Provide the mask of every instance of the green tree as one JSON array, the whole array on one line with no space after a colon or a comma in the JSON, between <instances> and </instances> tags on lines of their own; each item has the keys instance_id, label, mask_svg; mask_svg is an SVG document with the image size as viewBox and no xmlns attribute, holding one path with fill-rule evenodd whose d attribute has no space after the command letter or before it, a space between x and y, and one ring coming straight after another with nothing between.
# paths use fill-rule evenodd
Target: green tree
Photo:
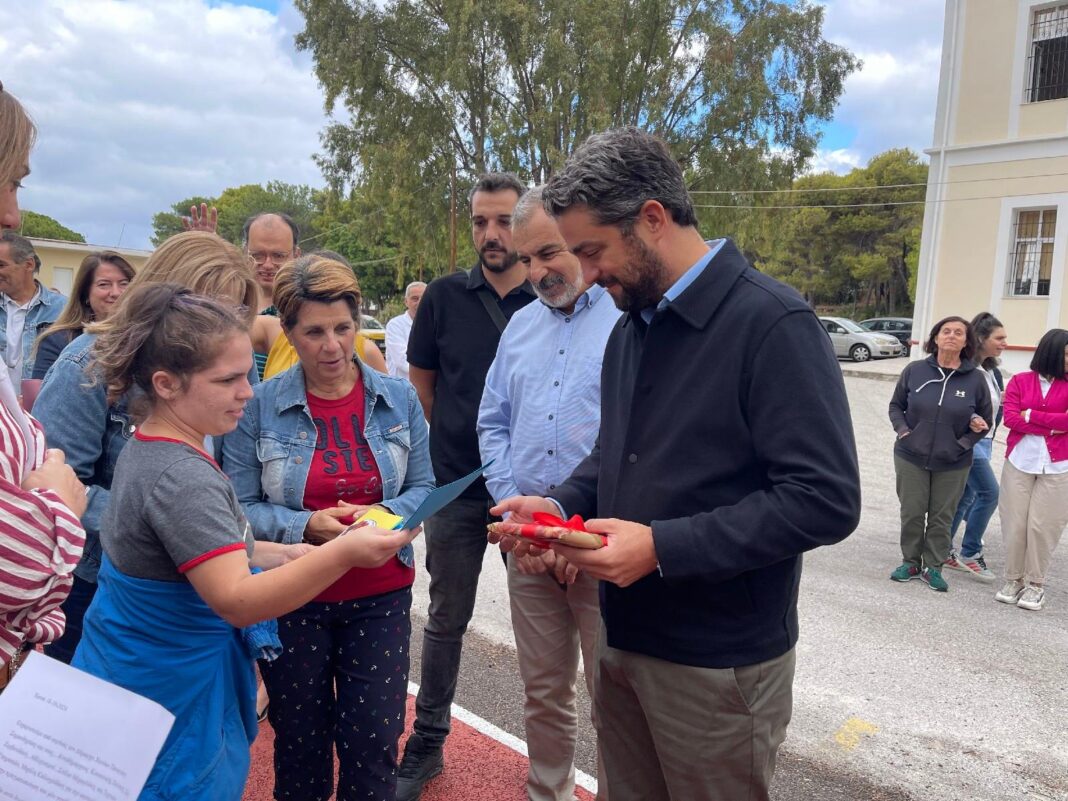
<instances>
[{"instance_id":1,"label":"green tree","mask_svg":"<svg viewBox=\"0 0 1068 801\"><path fill-rule=\"evenodd\" d=\"M912 312L927 168L918 155L908 149L893 149L873 157L867 165L842 176L826 173L805 176L794 181L791 193L770 194L758 203L769 208L746 213L759 221L743 246L761 268L796 287L812 304L852 304L867 313Z\"/></svg>"},{"instance_id":2,"label":"green tree","mask_svg":"<svg viewBox=\"0 0 1068 801\"><path fill-rule=\"evenodd\" d=\"M81 234L68 228L49 216L26 210L21 210L21 217L22 222L20 233L24 236L74 242L85 243L85 237Z\"/></svg>"},{"instance_id":3,"label":"green tree","mask_svg":"<svg viewBox=\"0 0 1068 801\"><path fill-rule=\"evenodd\" d=\"M327 127L320 164L334 188L354 187L360 207L379 217L376 223L414 263L436 270L454 264L460 244L465 191L477 174L490 169L510 169L529 181L542 182L590 133L612 126L635 124L665 137L699 189L728 185L783 187L814 153L820 124L829 119L856 60L845 50L822 39L823 9L802 0L505 0L495 3L395 0L384 5L370 0L295 0L306 22L296 44L312 54L329 109L342 104L350 120ZM707 226L716 227L722 214L705 215Z\"/></svg>"},{"instance_id":4,"label":"green tree","mask_svg":"<svg viewBox=\"0 0 1068 801\"><path fill-rule=\"evenodd\" d=\"M314 218L316 214L316 191L307 186L290 184L279 181L270 181L265 185L251 184L225 189L217 198L195 197L175 203L170 211L157 213L153 218L153 243L157 245L170 236L183 230L182 217L188 215L190 207L205 202L216 207L219 213L218 232L222 237L236 244L242 244L242 231L245 220L254 214L266 211L286 213L292 217L301 231L301 240L313 238L318 233Z\"/></svg>"}]
</instances>

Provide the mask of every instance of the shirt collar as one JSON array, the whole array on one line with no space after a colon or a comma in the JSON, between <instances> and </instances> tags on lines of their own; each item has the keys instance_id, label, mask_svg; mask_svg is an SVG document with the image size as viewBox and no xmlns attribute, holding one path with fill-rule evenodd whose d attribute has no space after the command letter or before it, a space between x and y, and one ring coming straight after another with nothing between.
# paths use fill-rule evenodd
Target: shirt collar
<instances>
[{"instance_id":1,"label":"shirt collar","mask_svg":"<svg viewBox=\"0 0 1068 801\"><path fill-rule=\"evenodd\" d=\"M280 413L295 406L305 406L307 402L307 393L303 370L299 362L295 367L281 374L277 379L280 383L276 398L276 412ZM361 371L365 395L379 398L388 406L393 406L388 395L384 390L384 377L357 359L356 362Z\"/></svg>"},{"instance_id":2,"label":"shirt collar","mask_svg":"<svg viewBox=\"0 0 1068 801\"><path fill-rule=\"evenodd\" d=\"M551 312L559 316L568 317L574 316L584 309L591 308L605 295L606 291L604 287L595 284L591 286L576 299L572 312L567 314L561 310L542 303L543 306Z\"/></svg>"},{"instance_id":3,"label":"shirt collar","mask_svg":"<svg viewBox=\"0 0 1068 801\"><path fill-rule=\"evenodd\" d=\"M496 292L488 284L485 278L481 262L477 262L469 271L466 286L468 290L475 291L482 287L488 287L496 296ZM536 296L532 286L529 281L524 281L521 285L507 294L512 294L517 291L523 291L532 296Z\"/></svg>"},{"instance_id":4,"label":"shirt collar","mask_svg":"<svg viewBox=\"0 0 1068 801\"><path fill-rule=\"evenodd\" d=\"M2 297L4 305L16 309L28 309L42 298L42 286L35 278L35 291L31 299L24 304L20 305L12 298L5 293L0 293L0 297Z\"/></svg>"},{"instance_id":5,"label":"shirt collar","mask_svg":"<svg viewBox=\"0 0 1068 801\"><path fill-rule=\"evenodd\" d=\"M717 240L707 241L708 251L699 259L668 288L661 300L655 308L648 308L641 310L641 315L646 324L650 323L655 312L666 307L680 296L703 272L725 243L726 239L722 238Z\"/></svg>"}]
</instances>

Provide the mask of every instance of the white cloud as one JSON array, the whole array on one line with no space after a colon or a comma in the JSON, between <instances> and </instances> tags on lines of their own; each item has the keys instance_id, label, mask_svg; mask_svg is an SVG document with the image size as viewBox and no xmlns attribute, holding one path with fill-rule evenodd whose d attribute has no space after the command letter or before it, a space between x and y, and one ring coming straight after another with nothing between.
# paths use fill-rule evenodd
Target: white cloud
<instances>
[{"instance_id":1,"label":"white cloud","mask_svg":"<svg viewBox=\"0 0 1068 801\"><path fill-rule=\"evenodd\" d=\"M121 233L124 246L148 247L151 216L176 201L195 194L212 195L227 187L276 179L319 186L323 181L311 157L319 148L318 135L325 123L321 94L306 56L294 52L292 34L300 19L288 8L279 17L261 9L229 5L209 7L205 0L157 0L135 3L108 0L47 0L30 4L19 0L0 0L0 56L4 64L3 83L29 107L40 128L39 144L31 158L33 173L21 198L24 206L55 217L97 244L115 245Z\"/></svg>"},{"instance_id":2,"label":"white cloud","mask_svg":"<svg viewBox=\"0 0 1068 801\"><path fill-rule=\"evenodd\" d=\"M843 142L837 136L833 147L840 148L844 145L864 163L876 154L892 147L909 147L919 152L931 145L939 75L945 0L911 0L895 3L884 0L827 0L821 4L826 7L824 34L828 39L848 48L864 62L862 68L849 77L834 121L835 126L852 132L851 141Z\"/></svg>"},{"instance_id":3,"label":"white cloud","mask_svg":"<svg viewBox=\"0 0 1068 801\"><path fill-rule=\"evenodd\" d=\"M819 149L807 168L809 173L832 172L838 174L843 174L863 165L867 161L858 151L844 148L831 150Z\"/></svg>"}]
</instances>

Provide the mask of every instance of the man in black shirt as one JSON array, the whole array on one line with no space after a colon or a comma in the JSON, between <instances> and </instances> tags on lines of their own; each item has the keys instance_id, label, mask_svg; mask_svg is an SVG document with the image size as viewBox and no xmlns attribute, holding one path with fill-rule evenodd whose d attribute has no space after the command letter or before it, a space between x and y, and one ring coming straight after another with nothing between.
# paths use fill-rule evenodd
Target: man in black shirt
<instances>
[{"instance_id":1,"label":"man in black shirt","mask_svg":"<svg viewBox=\"0 0 1068 801\"><path fill-rule=\"evenodd\" d=\"M536 298L526 279L526 270L511 247L511 213L525 188L513 174L490 174L481 177L470 194L472 236L480 261L468 272L459 272L431 281L422 298L407 345L410 379L418 393L431 429L430 449L436 478L440 486L466 475L480 466L476 421L486 375L495 356L501 333L512 314ZM422 651L422 673L414 727L398 772L397 801L417 800L425 783L443 770L442 747L450 728L450 713L461 657L462 638L472 615L486 541L486 526L492 501L481 478L453 503L426 522L427 569L430 576L430 604Z\"/></svg>"},{"instance_id":2,"label":"man in black shirt","mask_svg":"<svg viewBox=\"0 0 1068 801\"><path fill-rule=\"evenodd\" d=\"M603 362L601 427L595 448L550 498L514 497L493 510L525 523L535 511L587 518L587 529L607 536L607 546L591 552L554 545L569 561L600 581L603 626L594 677L594 714L611 801L767 799L776 756L790 718L802 552L844 539L859 522L860 488L854 440L843 380L822 325L796 291L752 269L730 240L703 241L680 167L661 140L631 127L592 136L547 184L543 200L569 247L579 257L586 282L601 284L625 313L609 337Z\"/></svg>"}]
</instances>

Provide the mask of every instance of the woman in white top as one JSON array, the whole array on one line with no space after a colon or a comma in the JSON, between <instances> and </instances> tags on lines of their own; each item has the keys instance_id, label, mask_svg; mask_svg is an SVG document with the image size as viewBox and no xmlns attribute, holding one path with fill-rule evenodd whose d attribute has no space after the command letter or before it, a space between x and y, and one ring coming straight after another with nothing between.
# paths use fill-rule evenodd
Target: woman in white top
<instances>
[{"instance_id":1,"label":"woman in white top","mask_svg":"<svg viewBox=\"0 0 1068 801\"><path fill-rule=\"evenodd\" d=\"M1052 329L1040 340L1028 371L1012 376L1003 396L1004 423L1009 430L1007 441L1007 458L1003 469L999 509L1006 546L1006 583L996 595L996 600L1036 612L1044 606L1044 578L1063 530L1068 521L1068 344L1068 330Z\"/></svg>"},{"instance_id":2,"label":"woman in white top","mask_svg":"<svg viewBox=\"0 0 1068 801\"><path fill-rule=\"evenodd\" d=\"M964 493L959 502L951 527L951 540L955 537L961 522L966 522L959 552L951 546L950 556L943 567L969 573L985 581L995 581L996 574L988 568L983 553L983 537L989 522L998 505L999 493L998 482L991 465L991 458L994 435L1001 420L1001 399L1004 387L1004 380L998 367L999 359L1007 345L1007 335L1002 323L989 312L982 312L970 322L979 343L976 360L980 364L989 388L995 424L985 438L976 443L973 450L973 460Z\"/></svg>"}]
</instances>

